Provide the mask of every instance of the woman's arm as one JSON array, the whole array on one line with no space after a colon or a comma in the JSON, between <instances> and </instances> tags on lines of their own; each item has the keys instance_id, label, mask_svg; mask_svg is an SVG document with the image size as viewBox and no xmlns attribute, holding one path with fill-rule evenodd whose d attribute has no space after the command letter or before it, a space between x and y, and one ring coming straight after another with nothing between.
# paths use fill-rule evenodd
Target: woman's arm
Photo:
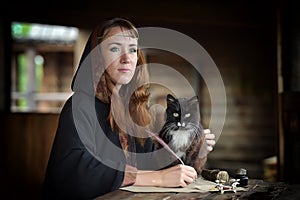
<instances>
[{"instance_id":1,"label":"woman's arm","mask_svg":"<svg viewBox=\"0 0 300 200\"><path fill-rule=\"evenodd\" d=\"M55 138L48 163L44 184L44 195L45 199L72 199L76 198L91 199L119 188L120 187L124 177L125 159L122 151L120 151L120 155L115 154L109 150L109 145L102 141L97 140L98 147L103 153L96 158L94 155L99 155L91 151L88 150L86 145L84 145L79 135L78 130L80 130L88 135L94 133L97 129L93 126L97 123L96 119L88 119L89 115L85 112L77 112L77 127L74 121L73 111L81 106L77 103L75 108L70 100L66 102L66 103L61 113ZM110 133L112 141L118 141L118 135ZM84 126L80 129L79 122Z\"/></svg>"}]
</instances>

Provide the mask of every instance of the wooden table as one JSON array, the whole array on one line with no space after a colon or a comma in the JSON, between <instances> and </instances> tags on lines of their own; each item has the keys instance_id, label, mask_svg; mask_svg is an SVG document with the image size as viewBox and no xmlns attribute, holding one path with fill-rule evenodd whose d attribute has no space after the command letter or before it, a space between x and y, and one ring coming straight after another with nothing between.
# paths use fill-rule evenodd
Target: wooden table
<instances>
[{"instance_id":1,"label":"wooden table","mask_svg":"<svg viewBox=\"0 0 300 200\"><path fill-rule=\"evenodd\" d=\"M238 193L230 192L226 192L222 194L218 192L194 193L137 193L121 190L117 190L99 197L95 200L120 200L124 199L129 200L182 200L184 199L187 200L191 199L195 200L197 199L212 200L217 200L240 199L261 199L265 200L272 199L287 189L287 184L283 183L273 183L265 182L261 180L253 180L249 180L248 190L245 192L236 192Z\"/></svg>"}]
</instances>

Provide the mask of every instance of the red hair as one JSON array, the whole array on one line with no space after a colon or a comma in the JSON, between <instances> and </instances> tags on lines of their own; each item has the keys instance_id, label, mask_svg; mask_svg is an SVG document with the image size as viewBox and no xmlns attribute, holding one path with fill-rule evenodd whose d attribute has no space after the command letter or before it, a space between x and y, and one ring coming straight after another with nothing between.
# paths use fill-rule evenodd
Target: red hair
<instances>
[{"instance_id":1,"label":"red hair","mask_svg":"<svg viewBox=\"0 0 300 200\"><path fill-rule=\"evenodd\" d=\"M131 81L127 84L122 86L119 92L120 93L114 92L115 85L109 75L105 70L101 57L101 52L100 48L96 48L105 38L106 33L112 28L117 26L129 33L130 37L138 38L138 32L134 25L126 19L118 18L114 18L104 22L96 27L91 36L91 49L97 53L92 53L92 62L94 83L96 96L102 101L106 103L110 103L110 108L109 121L112 129L120 134L128 131L141 139L139 141L143 143L144 140L142 136L144 127L150 124L150 116L148 106L150 95L148 90L149 86L149 75L145 59L140 49L137 50L137 55L138 57L136 71ZM123 130L125 126L127 130ZM111 102L113 96L114 100Z\"/></svg>"}]
</instances>

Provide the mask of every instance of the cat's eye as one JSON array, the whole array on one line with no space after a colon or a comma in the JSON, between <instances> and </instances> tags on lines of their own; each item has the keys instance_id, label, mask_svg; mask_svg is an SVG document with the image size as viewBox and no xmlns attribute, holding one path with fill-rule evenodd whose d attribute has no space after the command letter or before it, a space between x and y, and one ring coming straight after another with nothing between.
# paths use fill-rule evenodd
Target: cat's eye
<instances>
[{"instance_id":1,"label":"cat's eye","mask_svg":"<svg viewBox=\"0 0 300 200\"><path fill-rule=\"evenodd\" d=\"M174 118L175 117L178 117L179 115L179 114L175 112L176 113L173 113Z\"/></svg>"},{"instance_id":2,"label":"cat's eye","mask_svg":"<svg viewBox=\"0 0 300 200\"><path fill-rule=\"evenodd\" d=\"M190 117L190 113L186 113L188 114L185 114L185 118L189 118Z\"/></svg>"}]
</instances>

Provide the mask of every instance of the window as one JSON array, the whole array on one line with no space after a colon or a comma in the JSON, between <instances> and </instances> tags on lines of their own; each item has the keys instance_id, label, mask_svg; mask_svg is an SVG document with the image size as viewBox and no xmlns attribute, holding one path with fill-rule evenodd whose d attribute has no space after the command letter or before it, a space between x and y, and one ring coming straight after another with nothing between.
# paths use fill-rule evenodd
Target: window
<instances>
[{"instance_id":1,"label":"window","mask_svg":"<svg viewBox=\"0 0 300 200\"><path fill-rule=\"evenodd\" d=\"M74 72L74 49L78 38L79 30L74 27L69 27L49 25L17 22L13 22L11 26L11 31L13 40L12 53L12 63L11 112L60 112L62 106L66 100L72 93L70 85Z\"/></svg>"}]
</instances>

